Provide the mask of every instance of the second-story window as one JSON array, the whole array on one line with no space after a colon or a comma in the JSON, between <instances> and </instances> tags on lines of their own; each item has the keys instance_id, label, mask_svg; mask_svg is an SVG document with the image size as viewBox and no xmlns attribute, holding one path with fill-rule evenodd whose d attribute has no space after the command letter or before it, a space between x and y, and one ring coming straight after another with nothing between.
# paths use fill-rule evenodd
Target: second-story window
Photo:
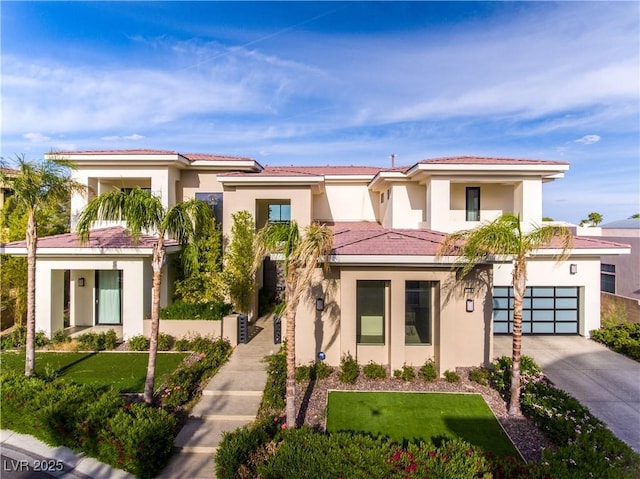
<instances>
[{"instance_id":1,"label":"second-story window","mask_svg":"<svg viewBox=\"0 0 640 479\"><path fill-rule=\"evenodd\" d=\"M268 206L268 221L271 223L280 223L289 222L291 219L291 207L290 202L284 202L280 203L270 203Z\"/></svg>"},{"instance_id":2,"label":"second-story window","mask_svg":"<svg viewBox=\"0 0 640 479\"><path fill-rule=\"evenodd\" d=\"M203 192L195 192L195 199L203 201L207 203L211 209L217 224L222 228L223 208L223 193Z\"/></svg>"},{"instance_id":3,"label":"second-story window","mask_svg":"<svg viewBox=\"0 0 640 479\"><path fill-rule=\"evenodd\" d=\"M480 187L466 187L466 221L480 221Z\"/></svg>"}]
</instances>

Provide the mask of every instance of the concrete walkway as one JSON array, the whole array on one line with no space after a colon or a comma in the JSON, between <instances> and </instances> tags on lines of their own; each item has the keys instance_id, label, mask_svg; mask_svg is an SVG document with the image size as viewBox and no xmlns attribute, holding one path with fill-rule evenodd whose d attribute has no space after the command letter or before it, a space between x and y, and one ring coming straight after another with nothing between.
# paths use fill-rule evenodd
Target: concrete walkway
<instances>
[{"instance_id":1,"label":"concrete walkway","mask_svg":"<svg viewBox=\"0 0 640 479\"><path fill-rule=\"evenodd\" d=\"M523 336L522 354L532 357L542 368L546 376L559 388L567 392L585 406L597 417L605 423L618 438L624 441L636 451L640 453L640 363L612 351L597 342L578 336ZM512 336L496 335L494 339L494 358L504 355L511 356L512 344Z\"/></svg>"},{"instance_id":2,"label":"concrete walkway","mask_svg":"<svg viewBox=\"0 0 640 479\"><path fill-rule=\"evenodd\" d=\"M230 359L211 380L204 390L201 399L193 409L186 423L174 441L177 451L166 468L158 477L162 479L170 479L181 477L192 479L215 479L214 455L224 432L234 430L253 421L256 417L261 400L267 377L264 357L277 351L280 346L273 343L273 326L272 315L259 319L253 327L250 341L246 344L241 344L236 347Z\"/></svg>"}]
</instances>

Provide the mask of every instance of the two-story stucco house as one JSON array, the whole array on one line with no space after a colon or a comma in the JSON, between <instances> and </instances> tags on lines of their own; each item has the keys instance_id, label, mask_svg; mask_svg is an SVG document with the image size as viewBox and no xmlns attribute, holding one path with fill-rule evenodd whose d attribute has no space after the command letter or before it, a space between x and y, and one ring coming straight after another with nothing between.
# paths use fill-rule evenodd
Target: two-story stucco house
<instances>
[{"instance_id":1,"label":"two-story stucco house","mask_svg":"<svg viewBox=\"0 0 640 479\"><path fill-rule=\"evenodd\" d=\"M233 213L244 209L252 213L259 229L269 221L296 221L301 227L314 221L329 225L335 233L329 273L317 269L317 281L299 306L296 336L297 357L301 364L312 360L323 350L327 363L337 365L342 355L349 352L362 364L372 361L398 368L405 364L419 365L434 357L440 371L462 366L487 364L492 358L492 335L511 332L511 264L507 258L478 267L472 277L459 281L451 267L456 258L436 258L437 247L447 233L472 228L505 212L519 214L525 229L542 222L542 183L561 179L570 166L565 162L469 157L424 160L404 169L351 166L264 166L249 158L150 150L121 151L82 151L61 153L77 165L76 179L88 185L88 194L72 197L72 223L91 196L115 188L143 187L158 195L165 206L193 197L209 201L225 235L230 233ZM51 334L63 327L63 274L70 269L70 325L122 324L124 338L143 333L143 319L150 314L152 237L145 237L134 246L119 225L104 225L91 234L91 243L81 246L74 234L39 239L38 248L37 283L37 328ZM524 313L524 334L586 334L600 324L600 255L629 253L627 245L576 237L570 259L556 264L554 248L537 251L530 259L527 296ZM4 244L2 252L22 254L23 244ZM165 303L170 296L170 271L162 293ZM268 279L259 273L258 284L269 289Z\"/></svg>"}]
</instances>

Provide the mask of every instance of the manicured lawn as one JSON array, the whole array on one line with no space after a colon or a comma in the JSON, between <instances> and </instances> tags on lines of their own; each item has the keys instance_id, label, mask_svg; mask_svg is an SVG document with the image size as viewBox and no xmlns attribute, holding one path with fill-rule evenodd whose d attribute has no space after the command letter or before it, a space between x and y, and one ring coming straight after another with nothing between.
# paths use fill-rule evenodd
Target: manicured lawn
<instances>
[{"instance_id":1,"label":"manicured lawn","mask_svg":"<svg viewBox=\"0 0 640 479\"><path fill-rule=\"evenodd\" d=\"M371 392L347 392L333 391L328 394L327 432L354 431L386 436L400 442L429 442L441 436L456 437L499 455L506 455L518 456L516 449L504 432L481 396L476 394Z\"/></svg>"},{"instance_id":2,"label":"manicured lawn","mask_svg":"<svg viewBox=\"0 0 640 479\"><path fill-rule=\"evenodd\" d=\"M55 371L58 376L77 383L104 386L111 386L120 392L135 392L139 393L143 391L148 359L148 353L112 353L106 352L92 353L56 352L38 352L36 356L36 373L42 375ZM180 364L187 354L183 353L158 353L156 367L155 388L159 387L165 376L172 372ZM9 370L24 371L25 353L3 352L0 356L1 371Z\"/></svg>"}]
</instances>

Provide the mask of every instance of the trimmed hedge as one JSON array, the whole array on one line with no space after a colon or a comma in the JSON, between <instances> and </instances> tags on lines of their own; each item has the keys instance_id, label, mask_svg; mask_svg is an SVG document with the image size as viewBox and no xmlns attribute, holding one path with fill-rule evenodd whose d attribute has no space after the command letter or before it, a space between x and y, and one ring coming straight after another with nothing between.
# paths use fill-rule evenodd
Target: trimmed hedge
<instances>
[{"instance_id":1,"label":"trimmed hedge","mask_svg":"<svg viewBox=\"0 0 640 479\"><path fill-rule=\"evenodd\" d=\"M220 320L232 311L232 305L224 302L191 303L181 300L177 300L171 305L160 310L160 319L170 319L209 320Z\"/></svg>"}]
</instances>

